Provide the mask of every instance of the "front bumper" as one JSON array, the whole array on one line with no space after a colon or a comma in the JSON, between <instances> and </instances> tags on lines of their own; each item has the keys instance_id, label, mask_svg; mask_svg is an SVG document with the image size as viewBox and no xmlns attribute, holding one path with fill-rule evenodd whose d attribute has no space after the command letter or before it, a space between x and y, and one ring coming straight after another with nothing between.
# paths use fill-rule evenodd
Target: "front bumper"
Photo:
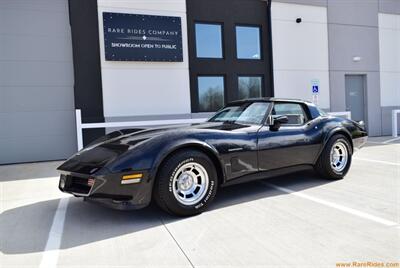
<instances>
[{"instance_id":1,"label":"front bumper","mask_svg":"<svg viewBox=\"0 0 400 268\"><path fill-rule=\"evenodd\" d=\"M139 182L131 184L121 184L122 176L127 175L126 173L121 173L102 175L90 175L61 171L59 185L59 189L63 192L70 193L77 197L83 197L89 201L95 201L112 208L121 209L137 209L147 206L151 200L153 182L149 180L147 171L138 171L144 175Z\"/></svg>"}]
</instances>

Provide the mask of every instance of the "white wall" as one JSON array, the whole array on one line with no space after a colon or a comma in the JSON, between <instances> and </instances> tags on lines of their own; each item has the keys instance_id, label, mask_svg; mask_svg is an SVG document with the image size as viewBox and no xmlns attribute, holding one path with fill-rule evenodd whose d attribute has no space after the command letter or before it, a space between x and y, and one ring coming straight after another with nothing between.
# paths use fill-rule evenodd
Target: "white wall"
<instances>
[{"instance_id":1,"label":"white wall","mask_svg":"<svg viewBox=\"0 0 400 268\"><path fill-rule=\"evenodd\" d=\"M327 11L326 7L321 7L272 2L272 29L273 51L274 77L275 96L312 100L311 81L317 79L320 83L320 91L318 99L318 105L322 108L329 109L330 104L329 79L328 41L327 18ZM302 23L296 23L296 18L302 18Z\"/></svg>"},{"instance_id":2,"label":"white wall","mask_svg":"<svg viewBox=\"0 0 400 268\"><path fill-rule=\"evenodd\" d=\"M379 35L380 71L381 93L381 106L400 106L400 15L382 14L379 14Z\"/></svg>"},{"instance_id":3,"label":"white wall","mask_svg":"<svg viewBox=\"0 0 400 268\"><path fill-rule=\"evenodd\" d=\"M52 0L30 1L0 0L0 164L24 162L44 161L67 158L76 151L76 135L74 105L74 80L71 32L68 13L68 0L62 0L56 1Z\"/></svg>"},{"instance_id":4,"label":"white wall","mask_svg":"<svg viewBox=\"0 0 400 268\"><path fill-rule=\"evenodd\" d=\"M104 113L105 117L138 116L145 115L186 114L190 113L189 66L188 62L186 8L185 0L98 0L98 5L101 59L103 93ZM183 62L121 62L105 61L104 48L103 22L102 17L102 12L111 12L137 14L160 15L181 17L182 26Z\"/></svg>"}]
</instances>

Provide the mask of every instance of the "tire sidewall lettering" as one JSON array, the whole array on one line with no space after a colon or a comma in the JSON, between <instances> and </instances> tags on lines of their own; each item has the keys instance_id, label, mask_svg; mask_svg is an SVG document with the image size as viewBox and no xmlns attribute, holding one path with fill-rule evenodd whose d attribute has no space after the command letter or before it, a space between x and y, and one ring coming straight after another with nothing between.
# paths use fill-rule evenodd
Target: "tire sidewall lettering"
<instances>
[{"instance_id":1,"label":"tire sidewall lettering","mask_svg":"<svg viewBox=\"0 0 400 268\"><path fill-rule=\"evenodd\" d=\"M172 183L173 185L173 180L175 176L176 173L180 167L189 162L193 162L194 160L194 158L190 158L186 159L182 161L176 166L171 174L171 175L168 182L168 190L171 194L173 192L172 185L173 187Z\"/></svg>"},{"instance_id":2,"label":"tire sidewall lettering","mask_svg":"<svg viewBox=\"0 0 400 268\"><path fill-rule=\"evenodd\" d=\"M177 171L179 170L179 168L187 163L192 162L196 162L202 164L204 167L203 161L199 161L192 157L191 157L179 162L179 163L172 171L168 181L168 189L169 193L173 196L173 181ZM197 210L205 206L212 196L215 188L215 180L210 177L209 184L209 186L207 190L207 194L205 196L199 203L192 206L191 207ZM213 176L213 174L209 174L209 176ZM175 197L171 197L176 201ZM207 172L209 172L209 169L208 171L206 167Z\"/></svg>"},{"instance_id":3,"label":"tire sidewall lettering","mask_svg":"<svg viewBox=\"0 0 400 268\"><path fill-rule=\"evenodd\" d=\"M210 182L210 186L208 190L207 194L202 201L193 208L198 209L204 206L208 201L212 195L214 187L214 182L212 179Z\"/></svg>"}]
</instances>

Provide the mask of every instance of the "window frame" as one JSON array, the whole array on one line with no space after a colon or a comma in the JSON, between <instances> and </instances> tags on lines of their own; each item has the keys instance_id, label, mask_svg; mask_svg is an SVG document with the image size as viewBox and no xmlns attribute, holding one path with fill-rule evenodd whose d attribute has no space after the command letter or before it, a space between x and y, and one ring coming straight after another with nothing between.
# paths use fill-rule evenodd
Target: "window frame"
<instances>
[{"instance_id":1,"label":"window frame","mask_svg":"<svg viewBox=\"0 0 400 268\"><path fill-rule=\"evenodd\" d=\"M230 0L203 0L199 1L187 1L187 33L189 70L190 96L190 112L199 116L211 116L211 113L206 113L200 112L197 106L197 76L200 74L225 74L225 104L232 102L237 100L237 74L263 74L263 96L273 96L273 80L271 30L269 18L270 14L269 2L263 1L246 1L246 5L232 5ZM207 39L203 42L199 42L196 50L194 23L217 24L222 26L223 60L215 58L208 59L196 57L196 53L207 44ZM239 60L236 57L236 43L235 24L242 26L254 26L259 28L246 30L240 29L240 37L246 36L246 31L253 32L255 38L258 38L257 29L261 30L261 60L247 60L243 59ZM198 25L196 33L199 34L199 29L205 36L207 31L202 31L204 25ZM258 43L248 45L258 50ZM231 5L232 12L226 12L226 7ZM218 28L210 26L211 32L216 32ZM244 52L245 56L252 57L255 53L246 55ZM251 49L247 49L242 52L250 51L254 51ZM212 49L210 51L211 55L215 56ZM235 18L231 17L234 12ZM242 38L244 44L246 39ZM215 35L218 40L219 36Z\"/></svg>"},{"instance_id":2,"label":"window frame","mask_svg":"<svg viewBox=\"0 0 400 268\"><path fill-rule=\"evenodd\" d=\"M193 22L194 28L193 26L194 38L194 50L195 58L199 60L224 60L225 58L225 49L224 30L224 24L223 22L209 21L196 20ZM197 56L197 50L198 52L197 43L197 35L196 26L197 24L210 25L217 25L221 27L220 35L221 39L221 51L222 57L218 58L214 57L201 57Z\"/></svg>"},{"instance_id":3,"label":"window frame","mask_svg":"<svg viewBox=\"0 0 400 268\"><path fill-rule=\"evenodd\" d=\"M196 113L214 113L218 111L226 106L226 82L226 75L224 74L197 74L196 77L196 105L197 109ZM205 111L201 109L200 108L200 104L199 85L199 78L201 77L222 77L223 81L223 100L222 107L215 111Z\"/></svg>"},{"instance_id":4,"label":"window frame","mask_svg":"<svg viewBox=\"0 0 400 268\"><path fill-rule=\"evenodd\" d=\"M235 43L235 59L239 61L263 61L264 59L263 46L263 42L262 25L258 24L234 23ZM238 55L238 42L237 27L239 27L258 28L259 32L259 48L260 58L254 59L256 58L239 58Z\"/></svg>"}]
</instances>

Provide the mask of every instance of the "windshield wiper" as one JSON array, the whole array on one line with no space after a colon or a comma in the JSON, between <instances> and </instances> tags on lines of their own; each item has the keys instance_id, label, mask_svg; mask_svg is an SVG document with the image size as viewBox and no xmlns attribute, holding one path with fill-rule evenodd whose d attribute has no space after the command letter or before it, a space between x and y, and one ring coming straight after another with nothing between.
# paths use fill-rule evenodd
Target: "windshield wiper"
<instances>
[{"instance_id":1,"label":"windshield wiper","mask_svg":"<svg viewBox=\"0 0 400 268\"><path fill-rule=\"evenodd\" d=\"M217 123L230 124L236 124L236 120L211 120L207 122L212 122L216 123L219 122Z\"/></svg>"}]
</instances>

